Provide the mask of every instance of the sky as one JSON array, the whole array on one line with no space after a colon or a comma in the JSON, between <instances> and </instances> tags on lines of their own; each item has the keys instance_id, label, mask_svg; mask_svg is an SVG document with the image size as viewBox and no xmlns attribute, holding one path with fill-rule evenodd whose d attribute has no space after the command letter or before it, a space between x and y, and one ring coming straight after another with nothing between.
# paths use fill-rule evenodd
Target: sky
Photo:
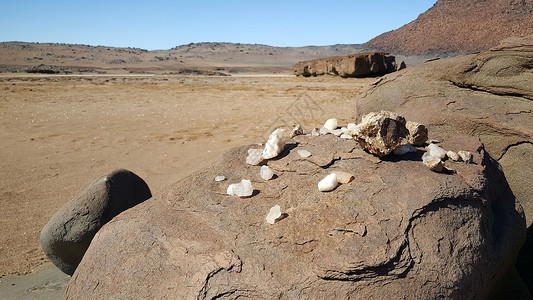
<instances>
[{"instance_id":1,"label":"sky","mask_svg":"<svg viewBox=\"0 0 533 300\"><path fill-rule=\"evenodd\" d=\"M400 27L408 23L435 4L436 0L399 0L305 1L278 0L266 1L239 1L235 0L219 1L174 1L152 0L147 1L99 0L85 1L71 0L65 1L61 0L0 0L0 41L46 42L140 48L149 50L166 49L185 44L203 42L226 42L260 44L276 46L294 46L348 44L356 44L363 43L380 34Z\"/></svg>"}]
</instances>

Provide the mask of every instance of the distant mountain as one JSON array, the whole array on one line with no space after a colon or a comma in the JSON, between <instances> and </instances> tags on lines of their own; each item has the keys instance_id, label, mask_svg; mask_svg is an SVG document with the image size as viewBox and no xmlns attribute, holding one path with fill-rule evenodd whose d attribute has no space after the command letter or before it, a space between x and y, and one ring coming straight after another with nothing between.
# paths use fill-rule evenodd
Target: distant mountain
<instances>
[{"instance_id":1,"label":"distant mountain","mask_svg":"<svg viewBox=\"0 0 533 300\"><path fill-rule=\"evenodd\" d=\"M533 34L533 0L438 0L435 5L412 22L398 29L383 34L367 42L362 46L408 55L430 55L434 54L447 56L487 49L497 45L499 41L509 37Z\"/></svg>"},{"instance_id":2,"label":"distant mountain","mask_svg":"<svg viewBox=\"0 0 533 300\"><path fill-rule=\"evenodd\" d=\"M145 49L63 44L12 42L1 42L0 47L0 72L22 72L47 73L83 73L87 72L106 73L203 74L209 74L213 72L226 73L281 73L292 74L292 65L299 61L339 55L347 55L362 52L366 49L358 45L346 45L291 47L277 47L253 44L223 43L194 43L183 45L167 50L146 51Z\"/></svg>"}]
</instances>

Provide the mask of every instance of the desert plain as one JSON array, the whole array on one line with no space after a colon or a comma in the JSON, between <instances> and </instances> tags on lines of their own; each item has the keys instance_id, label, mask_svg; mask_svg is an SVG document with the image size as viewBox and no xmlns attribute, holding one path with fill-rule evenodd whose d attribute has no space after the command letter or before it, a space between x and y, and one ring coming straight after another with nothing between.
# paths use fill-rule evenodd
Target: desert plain
<instances>
[{"instance_id":1,"label":"desert plain","mask_svg":"<svg viewBox=\"0 0 533 300\"><path fill-rule=\"evenodd\" d=\"M167 186L209 165L225 151L239 145L264 142L274 126L300 124L308 131L315 127L321 127L325 120L334 117L341 123L354 122L356 111L356 98L365 86L375 81L375 78L351 78L345 79L332 77L302 78L287 75L273 76L230 76L114 75L37 75L3 74L0 78L0 121L1 131L0 193L3 205L0 221L0 274L28 274L48 261L39 244L40 230L62 205L85 189L95 179L116 169L124 168L134 172L146 181L154 195L161 193Z\"/></svg>"}]
</instances>

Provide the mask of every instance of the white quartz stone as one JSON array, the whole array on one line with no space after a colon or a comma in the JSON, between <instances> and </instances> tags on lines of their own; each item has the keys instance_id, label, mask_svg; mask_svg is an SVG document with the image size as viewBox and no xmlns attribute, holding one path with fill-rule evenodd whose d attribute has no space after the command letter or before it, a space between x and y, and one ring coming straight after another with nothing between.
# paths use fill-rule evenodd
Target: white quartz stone
<instances>
[{"instance_id":1,"label":"white quartz stone","mask_svg":"<svg viewBox=\"0 0 533 300\"><path fill-rule=\"evenodd\" d=\"M252 195L253 193L253 188L250 180L244 179L242 179L240 183L238 183L230 184L227 189L227 194L231 196L235 195L236 196L243 197L247 197Z\"/></svg>"},{"instance_id":2,"label":"white quartz stone","mask_svg":"<svg viewBox=\"0 0 533 300\"><path fill-rule=\"evenodd\" d=\"M337 119L333 118L332 119L328 119L323 126L329 130L335 130L337 128L338 124L338 123Z\"/></svg>"},{"instance_id":3,"label":"white quartz stone","mask_svg":"<svg viewBox=\"0 0 533 300\"><path fill-rule=\"evenodd\" d=\"M459 161L461 158L456 152L452 151L447 151L447 157L454 161Z\"/></svg>"},{"instance_id":4,"label":"white quartz stone","mask_svg":"<svg viewBox=\"0 0 533 300\"><path fill-rule=\"evenodd\" d=\"M395 155L403 155L407 153L414 152L418 151L417 150L415 147L409 144L408 144L394 150L393 153Z\"/></svg>"},{"instance_id":5,"label":"white quartz stone","mask_svg":"<svg viewBox=\"0 0 533 300\"><path fill-rule=\"evenodd\" d=\"M265 147L262 154L263 159L270 159L275 157L279 155L283 150L285 146L285 139L286 129L280 128L277 129L271 133L268 140L265 145Z\"/></svg>"},{"instance_id":6,"label":"white quartz stone","mask_svg":"<svg viewBox=\"0 0 533 300\"><path fill-rule=\"evenodd\" d=\"M465 163L471 163L472 161L472 155L471 153L467 151L461 151L463 150L459 151L457 153Z\"/></svg>"},{"instance_id":7,"label":"white quartz stone","mask_svg":"<svg viewBox=\"0 0 533 300\"><path fill-rule=\"evenodd\" d=\"M296 125L292 130L290 133L289 137L292 138L298 135L303 135L304 133L302 128L301 125Z\"/></svg>"},{"instance_id":8,"label":"white quartz stone","mask_svg":"<svg viewBox=\"0 0 533 300\"><path fill-rule=\"evenodd\" d=\"M220 182L225 180L226 179L225 176L224 176L218 175L220 176L216 176L214 180L216 181L214 182Z\"/></svg>"},{"instance_id":9,"label":"white quartz stone","mask_svg":"<svg viewBox=\"0 0 533 300\"><path fill-rule=\"evenodd\" d=\"M349 183L354 177L353 174L347 172L341 171L334 171L332 172L336 175L337 181L338 183L345 184Z\"/></svg>"},{"instance_id":10,"label":"white quartz stone","mask_svg":"<svg viewBox=\"0 0 533 300\"><path fill-rule=\"evenodd\" d=\"M253 166L260 164L263 160L262 153L263 155L263 149L249 149L248 151L248 155L246 159L246 162L251 165L255 165Z\"/></svg>"},{"instance_id":11,"label":"white quartz stone","mask_svg":"<svg viewBox=\"0 0 533 300\"><path fill-rule=\"evenodd\" d=\"M274 176L274 172L273 171L269 166L265 165L263 165L260 170L260 176L265 180L270 180Z\"/></svg>"},{"instance_id":12,"label":"white quartz stone","mask_svg":"<svg viewBox=\"0 0 533 300\"><path fill-rule=\"evenodd\" d=\"M319 131L319 134L324 135L329 134L330 132L330 130L325 127L321 127Z\"/></svg>"},{"instance_id":13,"label":"white quartz stone","mask_svg":"<svg viewBox=\"0 0 533 300\"><path fill-rule=\"evenodd\" d=\"M269 213L266 218L267 222L270 224L274 224L277 218L278 219L281 215L281 209L279 205L275 205L275 206L271 208Z\"/></svg>"},{"instance_id":14,"label":"white quartz stone","mask_svg":"<svg viewBox=\"0 0 533 300\"><path fill-rule=\"evenodd\" d=\"M437 157L429 155L427 151L422 157L423 163L431 170L435 172L442 172L443 168L444 170L444 165L441 159Z\"/></svg>"},{"instance_id":15,"label":"white quartz stone","mask_svg":"<svg viewBox=\"0 0 533 300\"><path fill-rule=\"evenodd\" d=\"M297 151L300 157L305 158L310 157L312 155L310 151L303 149L301 149Z\"/></svg>"},{"instance_id":16,"label":"white quartz stone","mask_svg":"<svg viewBox=\"0 0 533 300\"><path fill-rule=\"evenodd\" d=\"M319 130L318 128L314 128L311 133L311 136L319 136L320 134Z\"/></svg>"},{"instance_id":17,"label":"white quartz stone","mask_svg":"<svg viewBox=\"0 0 533 300\"><path fill-rule=\"evenodd\" d=\"M343 133L340 137L340 138L349 140L350 139L354 139L352 138L354 137L349 134L347 134Z\"/></svg>"},{"instance_id":18,"label":"white quartz stone","mask_svg":"<svg viewBox=\"0 0 533 300\"><path fill-rule=\"evenodd\" d=\"M436 157L442 160L443 159L446 157L446 153L447 151L440 147L432 143L428 145L428 149L427 153L430 153L427 155L431 156Z\"/></svg>"},{"instance_id":19,"label":"white quartz stone","mask_svg":"<svg viewBox=\"0 0 533 300\"><path fill-rule=\"evenodd\" d=\"M335 173L332 173L328 175L318 183L318 187L319 191L325 192L334 190L337 187L338 183L337 178Z\"/></svg>"}]
</instances>

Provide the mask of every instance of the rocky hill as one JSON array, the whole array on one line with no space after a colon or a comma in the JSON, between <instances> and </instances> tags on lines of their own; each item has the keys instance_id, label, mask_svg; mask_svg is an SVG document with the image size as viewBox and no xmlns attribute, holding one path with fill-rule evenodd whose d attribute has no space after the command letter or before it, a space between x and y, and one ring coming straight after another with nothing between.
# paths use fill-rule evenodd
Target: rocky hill
<instances>
[{"instance_id":1,"label":"rocky hill","mask_svg":"<svg viewBox=\"0 0 533 300\"><path fill-rule=\"evenodd\" d=\"M383 34L362 45L372 48L397 53L413 55L435 55L448 56L488 49L497 45L499 41L508 37L533 34L533 0L438 0L435 5L412 22L398 29Z\"/></svg>"},{"instance_id":2,"label":"rocky hill","mask_svg":"<svg viewBox=\"0 0 533 300\"><path fill-rule=\"evenodd\" d=\"M167 50L157 50L151 51L135 48L121 48L100 46L42 43L4 42L0 44L0 72L21 72L46 73L148 73L161 74L165 73L180 74L208 74L215 72L227 74L242 73L281 73L292 74L292 65L301 60L306 60L329 56L346 55L363 52L364 48L359 45L346 45L291 47L277 47L254 44L224 43L194 43L183 45Z\"/></svg>"}]
</instances>

